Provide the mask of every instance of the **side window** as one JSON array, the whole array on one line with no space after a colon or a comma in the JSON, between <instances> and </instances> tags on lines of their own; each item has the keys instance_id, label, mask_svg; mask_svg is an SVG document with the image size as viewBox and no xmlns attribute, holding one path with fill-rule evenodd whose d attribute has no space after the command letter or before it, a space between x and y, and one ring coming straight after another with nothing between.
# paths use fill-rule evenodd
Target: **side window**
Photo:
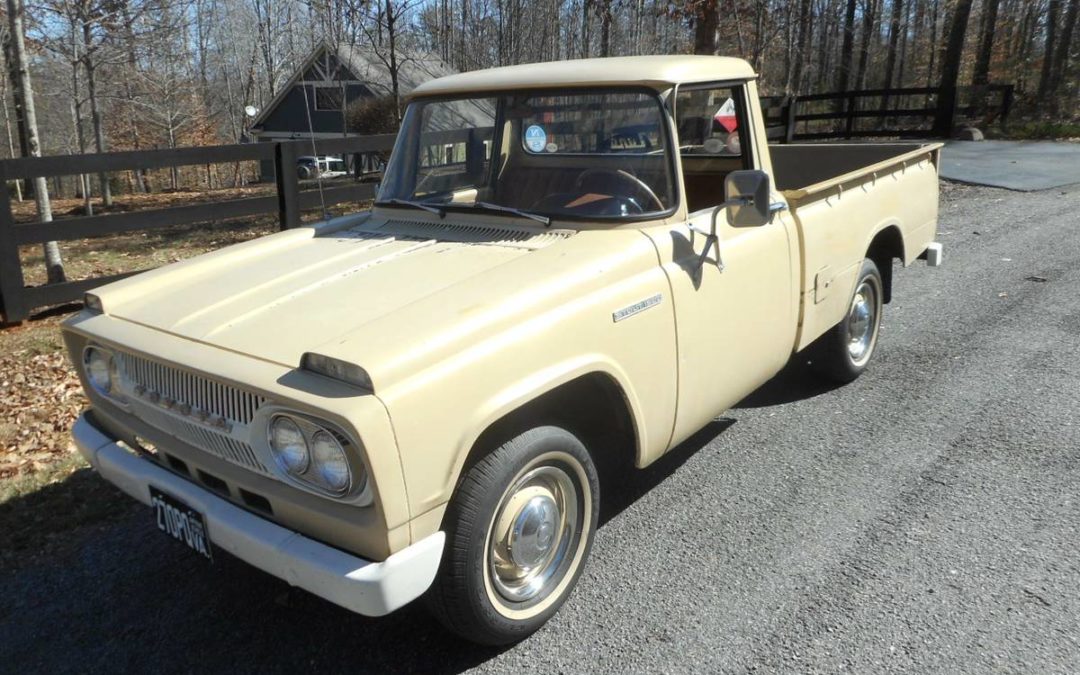
<instances>
[{"instance_id":1,"label":"side window","mask_svg":"<svg viewBox=\"0 0 1080 675\"><path fill-rule=\"evenodd\" d=\"M680 151L683 156L698 156L742 159L743 168L749 168L749 154L745 146L748 132L742 97L742 88L729 86L713 87L680 88L676 100L675 109Z\"/></svg>"}]
</instances>

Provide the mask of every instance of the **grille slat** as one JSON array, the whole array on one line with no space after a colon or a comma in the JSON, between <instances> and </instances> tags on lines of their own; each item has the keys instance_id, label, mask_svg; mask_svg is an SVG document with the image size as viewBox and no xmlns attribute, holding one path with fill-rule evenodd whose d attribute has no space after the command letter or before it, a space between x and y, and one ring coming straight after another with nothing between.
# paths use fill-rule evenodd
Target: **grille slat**
<instances>
[{"instance_id":1,"label":"grille slat","mask_svg":"<svg viewBox=\"0 0 1080 675\"><path fill-rule=\"evenodd\" d=\"M237 432L243 432L252 422L259 407L266 403L266 398L245 390L218 382L194 373L127 353L120 352L116 354L122 376L132 388L140 385L165 397L190 405L192 409L206 411L209 415L223 418L239 428ZM268 475L272 475L249 444L230 435L226 432L208 428L164 411L148 402L140 400L140 405L134 409L135 413L147 423L231 463Z\"/></svg>"},{"instance_id":2,"label":"grille slat","mask_svg":"<svg viewBox=\"0 0 1080 675\"><path fill-rule=\"evenodd\" d=\"M245 426L250 423L258 407L265 403L264 397L184 371L129 354L119 353L118 357L124 376L134 384L141 384L151 390L189 404L194 408L199 408Z\"/></svg>"}]
</instances>

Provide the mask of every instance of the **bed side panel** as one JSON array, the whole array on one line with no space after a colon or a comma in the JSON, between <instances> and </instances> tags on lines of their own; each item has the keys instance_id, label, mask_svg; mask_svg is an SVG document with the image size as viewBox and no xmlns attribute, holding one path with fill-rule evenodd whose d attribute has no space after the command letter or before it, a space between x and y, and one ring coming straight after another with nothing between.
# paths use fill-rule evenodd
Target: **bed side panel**
<instances>
[{"instance_id":1,"label":"bed side panel","mask_svg":"<svg viewBox=\"0 0 1080 675\"><path fill-rule=\"evenodd\" d=\"M802 349L842 319L846 312L859 268L874 237L888 226L899 227L904 243L904 265L910 264L936 236L938 205L938 187L937 168L932 160L935 150L915 161L897 164L884 171L870 171L856 180L802 198L785 193L799 228L803 263L802 278L803 321L795 349Z\"/></svg>"}]
</instances>

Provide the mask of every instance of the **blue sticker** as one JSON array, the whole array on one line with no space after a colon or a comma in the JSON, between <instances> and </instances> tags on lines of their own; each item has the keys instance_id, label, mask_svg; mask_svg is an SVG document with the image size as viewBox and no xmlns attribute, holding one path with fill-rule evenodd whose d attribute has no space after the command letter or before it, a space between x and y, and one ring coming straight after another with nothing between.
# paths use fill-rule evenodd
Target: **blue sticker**
<instances>
[{"instance_id":1,"label":"blue sticker","mask_svg":"<svg viewBox=\"0 0 1080 675\"><path fill-rule=\"evenodd\" d=\"M547 143L547 137L546 133L542 127L538 125L531 125L526 129L524 138L527 149L535 153L543 152Z\"/></svg>"}]
</instances>

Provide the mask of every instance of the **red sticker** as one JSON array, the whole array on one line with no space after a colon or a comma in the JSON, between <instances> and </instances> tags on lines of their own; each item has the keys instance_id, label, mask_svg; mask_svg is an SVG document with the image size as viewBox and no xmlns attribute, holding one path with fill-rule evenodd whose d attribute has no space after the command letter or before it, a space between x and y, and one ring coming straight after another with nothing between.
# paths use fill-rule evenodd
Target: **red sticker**
<instances>
[{"instance_id":1,"label":"red sticker","mask_svg":"<svg viewBox=\"0 0 1080 675\"><path fill-rule=\"evenodd\" d=\"M735 104L732 98L728 98L715 114L714 117L715 122L719 124L728 132L734 132L738 127Z\"/></svg>"}]
</instances>

